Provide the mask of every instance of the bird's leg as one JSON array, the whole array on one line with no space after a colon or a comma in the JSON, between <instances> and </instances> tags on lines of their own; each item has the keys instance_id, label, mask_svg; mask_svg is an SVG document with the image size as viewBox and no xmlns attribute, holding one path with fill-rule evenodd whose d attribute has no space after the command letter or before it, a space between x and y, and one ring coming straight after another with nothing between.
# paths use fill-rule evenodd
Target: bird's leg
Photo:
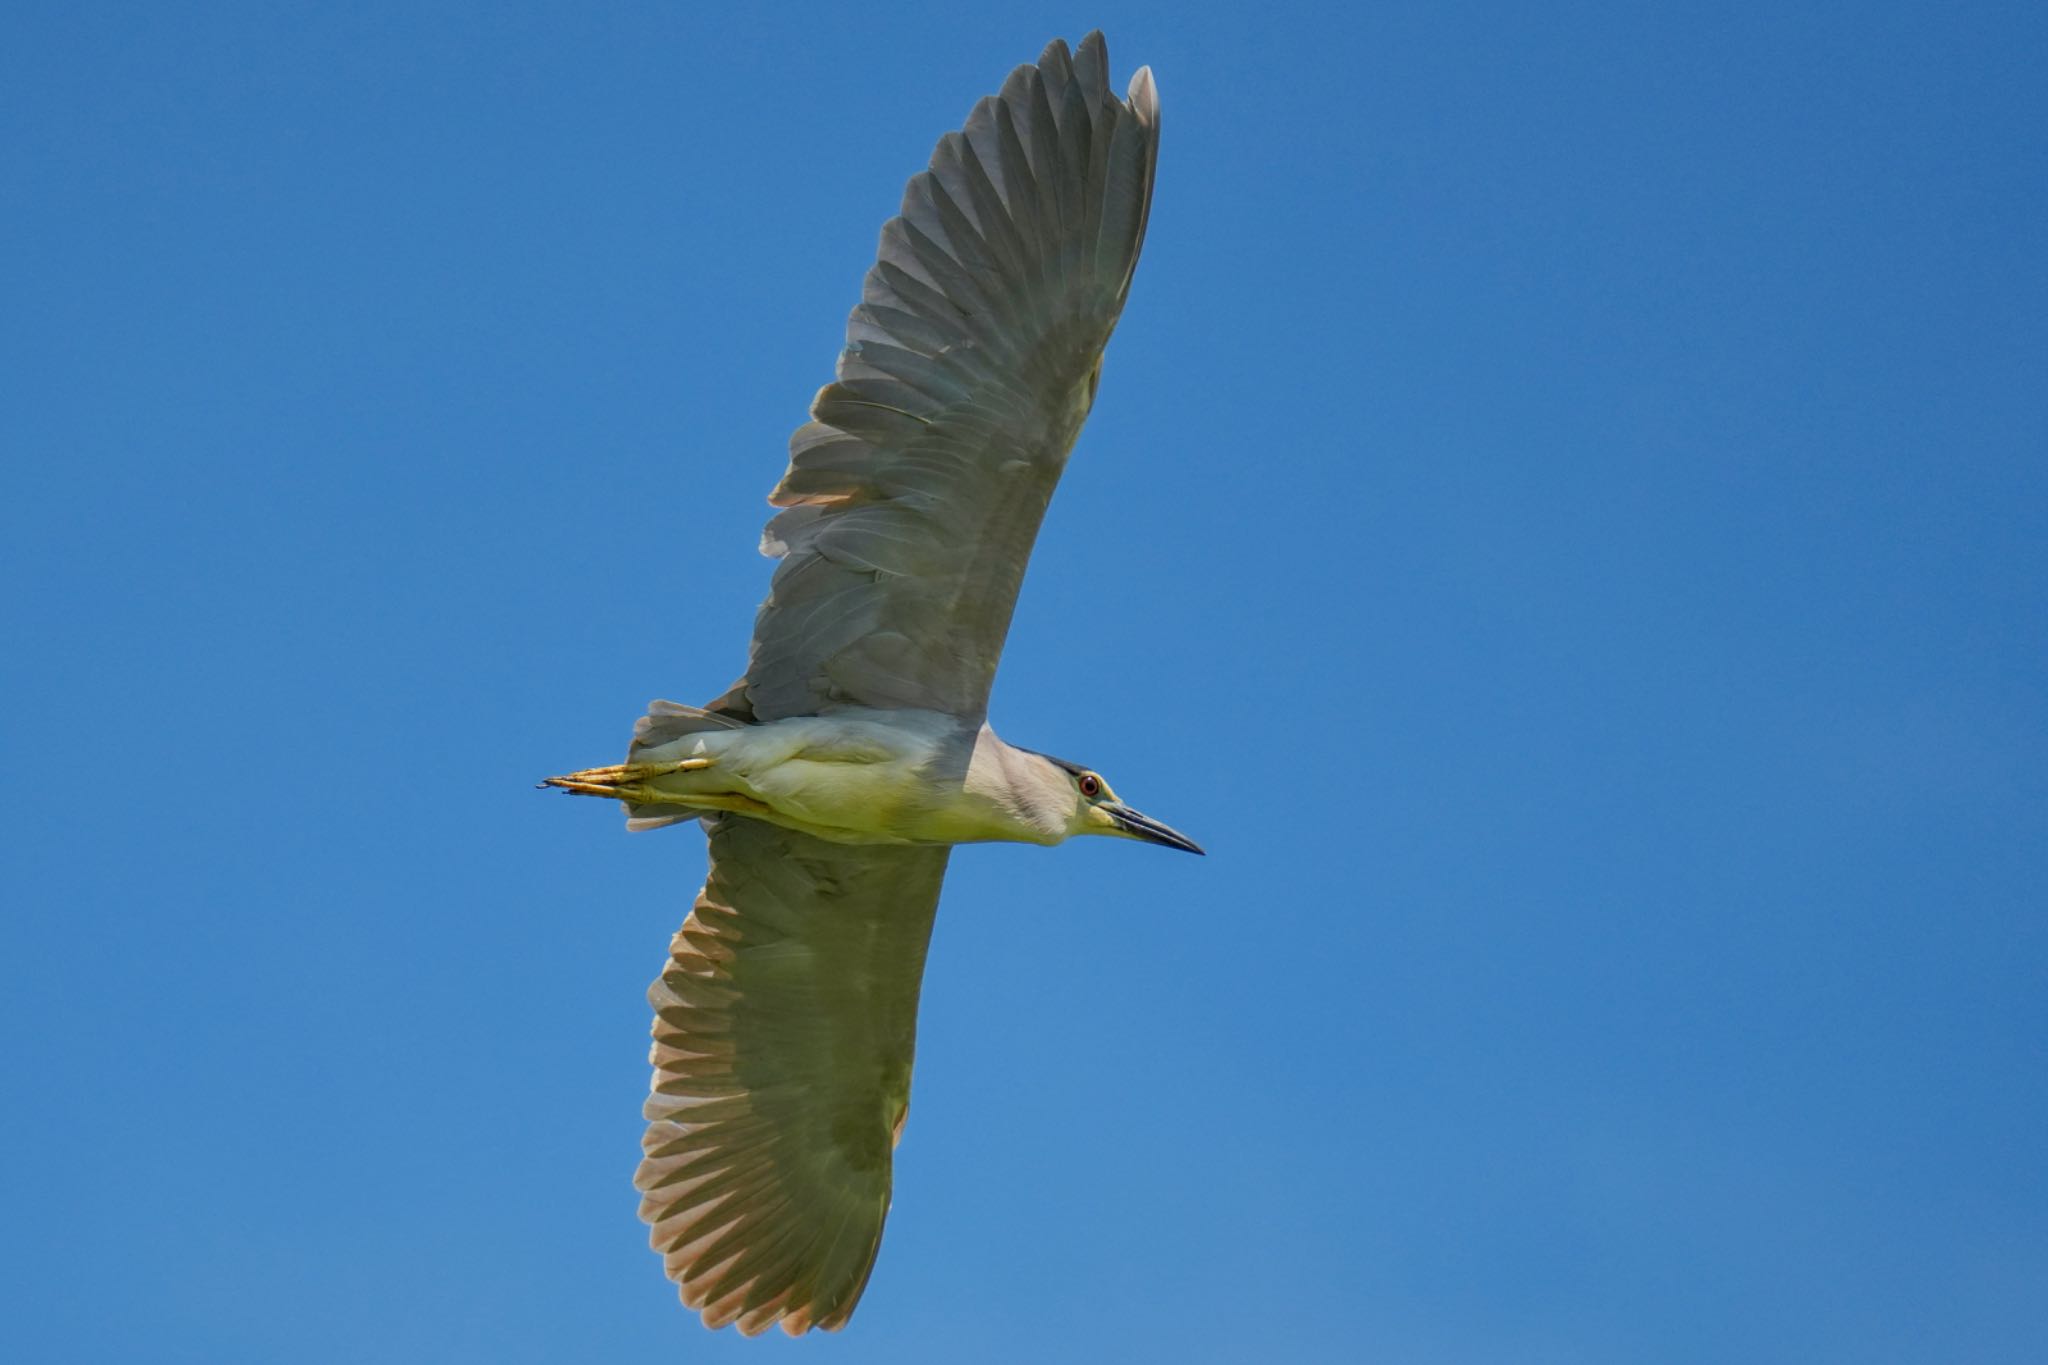
<instances>
[{"instance_id":1,"label":"bird's leg","mask_svg":"<svg viewBox=\"0 0 2048 1365\"><path fill-rule=\"evenodd\" d=\"M699 756L674 761L653 763L629 763L583 770L566 775L546 778L540 785L557 787L573 793L649 803L677 803L675 794L656 791L646 785L657 778L707 769L715 764L714 758Z\"/></svg>"},{"instance_id":2,"label":"bird's leg","mask_svg":"<svg viewBox=\"0 0 2048 1365\"><path fill-rule=\"evenodd\" d=\"M701 771L716 766L716 757L698 756L675 761L622 764L590 769L542 780L539 786L559 788L574 794L615 799L637 805L666 805L701 811L720 811L756 815L770 813L772 808L756 798L734 791L682 791L655 785L659 779Z\"/></svg>"}]
</instances>

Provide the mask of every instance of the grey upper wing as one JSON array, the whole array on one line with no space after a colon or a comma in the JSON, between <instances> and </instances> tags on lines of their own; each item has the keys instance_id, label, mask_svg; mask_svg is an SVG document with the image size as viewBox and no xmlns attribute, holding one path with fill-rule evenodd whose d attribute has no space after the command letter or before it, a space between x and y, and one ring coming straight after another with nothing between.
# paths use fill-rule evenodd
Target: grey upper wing
<instances>
[{"instance_id":1,"label":"grey upper wing","mask_svg":"<svg viewBox=\"0 0 2048 1365\"><path fill-rule=\"evenodd\" d=\"M710 874L692 913L672 942L670 962L652 988L654 1077L638 1185L652 1240L685 1301L713 1328L735 1321L749 1335L779 1321L789 1333L844 1325L874 1265L890 1197L893 1146L907 1112L917 1006L925 954L949 849L832 844L741 816L710 819Z\"/></svg>"},{"instance_id":2,"label":"grey upper wing","mask_svg":"<svg viewBox=\"0 0 2048 1365\"><path fill-rule=\"evenodd\" d=\"M1149 69L1134 75L1126 102L1109 93L1105 45L1097 32L1072 53L1058 40L976 106L964 129L942 138L927 171L910 180L900 216L886 224L836 371L791 441L791 465L769 501L784 510L767 525L762 549L782 559L759 614L744 689L748 710L760 720L828 711L838 706L926 707L978 719L985 705L1033 539L1094 393L1102 351L1121 310L1144 236L1158 146L1158 102Z\"/></svg>"}]
</instances>

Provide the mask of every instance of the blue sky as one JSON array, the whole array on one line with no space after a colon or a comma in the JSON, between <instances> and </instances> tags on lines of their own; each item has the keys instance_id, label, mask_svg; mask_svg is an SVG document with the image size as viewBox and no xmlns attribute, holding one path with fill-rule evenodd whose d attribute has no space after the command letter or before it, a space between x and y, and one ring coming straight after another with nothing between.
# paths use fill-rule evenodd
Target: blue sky
<instances>
[{"instance_id":1,"label":"blue sky","mask_svg":"<svg viewBox=\"0 0 2048 1365\"><path fill-rule=\"evenodd\" d=\"M658 1358L1503 1362L2038 1361L2048 1350L2048 288L2044 10L1994 5L815 6L30 6L0 52L5 769L7 1311L0 1355L32 1361L540 1361ZM1102 26L1119 78L1150 62L1166 112L1152 233L1095 411L1038 546L994 703L1007 737L1100 766L1128 799L1206 842L1205 861L1108 840L957 855L929 962L917 1087L883 1259L851 1329L797 1344L708 1335L673 1300L633 1212L649 981L703 871L694 830L628 837L611 811L530 790L539 775L613 759L647 698L708 699L735 676L770 565L752 552L788 435L829 370L878 229L936 138L1050 37Z\"/></svg>"}]
</instances>

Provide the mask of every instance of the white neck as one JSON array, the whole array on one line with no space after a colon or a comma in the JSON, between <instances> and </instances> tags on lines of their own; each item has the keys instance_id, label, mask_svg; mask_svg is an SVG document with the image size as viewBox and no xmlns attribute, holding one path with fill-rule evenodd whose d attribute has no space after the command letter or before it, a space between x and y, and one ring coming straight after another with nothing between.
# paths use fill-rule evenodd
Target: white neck
<instances>
[{"instance_id":1,"label":"white neck","mask_svg":"<svg viewBox=\"0 0 2048 1365\"><path fill-rule=\"evenodd\" d=\"M1047 844L1062 842L1073 830L1078 801L1067 774L1044 757L1005 743L985 724L976 737L966 776L963 795L990 810L1003 828L995 837Z\"/></svg>"}]
</instances>

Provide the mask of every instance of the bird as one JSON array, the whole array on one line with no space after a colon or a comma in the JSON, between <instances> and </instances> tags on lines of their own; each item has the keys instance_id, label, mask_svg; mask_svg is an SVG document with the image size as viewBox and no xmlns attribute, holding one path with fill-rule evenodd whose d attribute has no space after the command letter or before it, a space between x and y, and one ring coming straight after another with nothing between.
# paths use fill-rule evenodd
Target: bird
<instances>
[{"instance_id":1,"label":"bird","mask_svg":"<svg viewBox=\"0 0 2048 1365\"><path fill-rule=\"evenodd\" d=\"M684 1302L709 1328L839 1330L852 1315L873 1270L891 1197L894 1149L907 1119L919 989L942 880L954 845L991 840L1050 845L1081 835L1114 836L1201 854L1195 841L1124 803L1095 769L1004 742L987 724L988 697L1033 542L1099 384L1103 351L1121 314L1146 231L1159 142L1159 101L1150 68L1138 69L1121 98L1110 91L1106 43L1097 31L1072 48L1056 39L942 139L883 231L835 371L795 433L760 549L779 562L756 620L745 675L704 708L657 700L636 724L625 762L545 779L541 786L622 802L631 831L699 820L708 834L708 876L652 988L652 1080L637 1187L651 1242Z\"/></svg>"}]
</instances>

